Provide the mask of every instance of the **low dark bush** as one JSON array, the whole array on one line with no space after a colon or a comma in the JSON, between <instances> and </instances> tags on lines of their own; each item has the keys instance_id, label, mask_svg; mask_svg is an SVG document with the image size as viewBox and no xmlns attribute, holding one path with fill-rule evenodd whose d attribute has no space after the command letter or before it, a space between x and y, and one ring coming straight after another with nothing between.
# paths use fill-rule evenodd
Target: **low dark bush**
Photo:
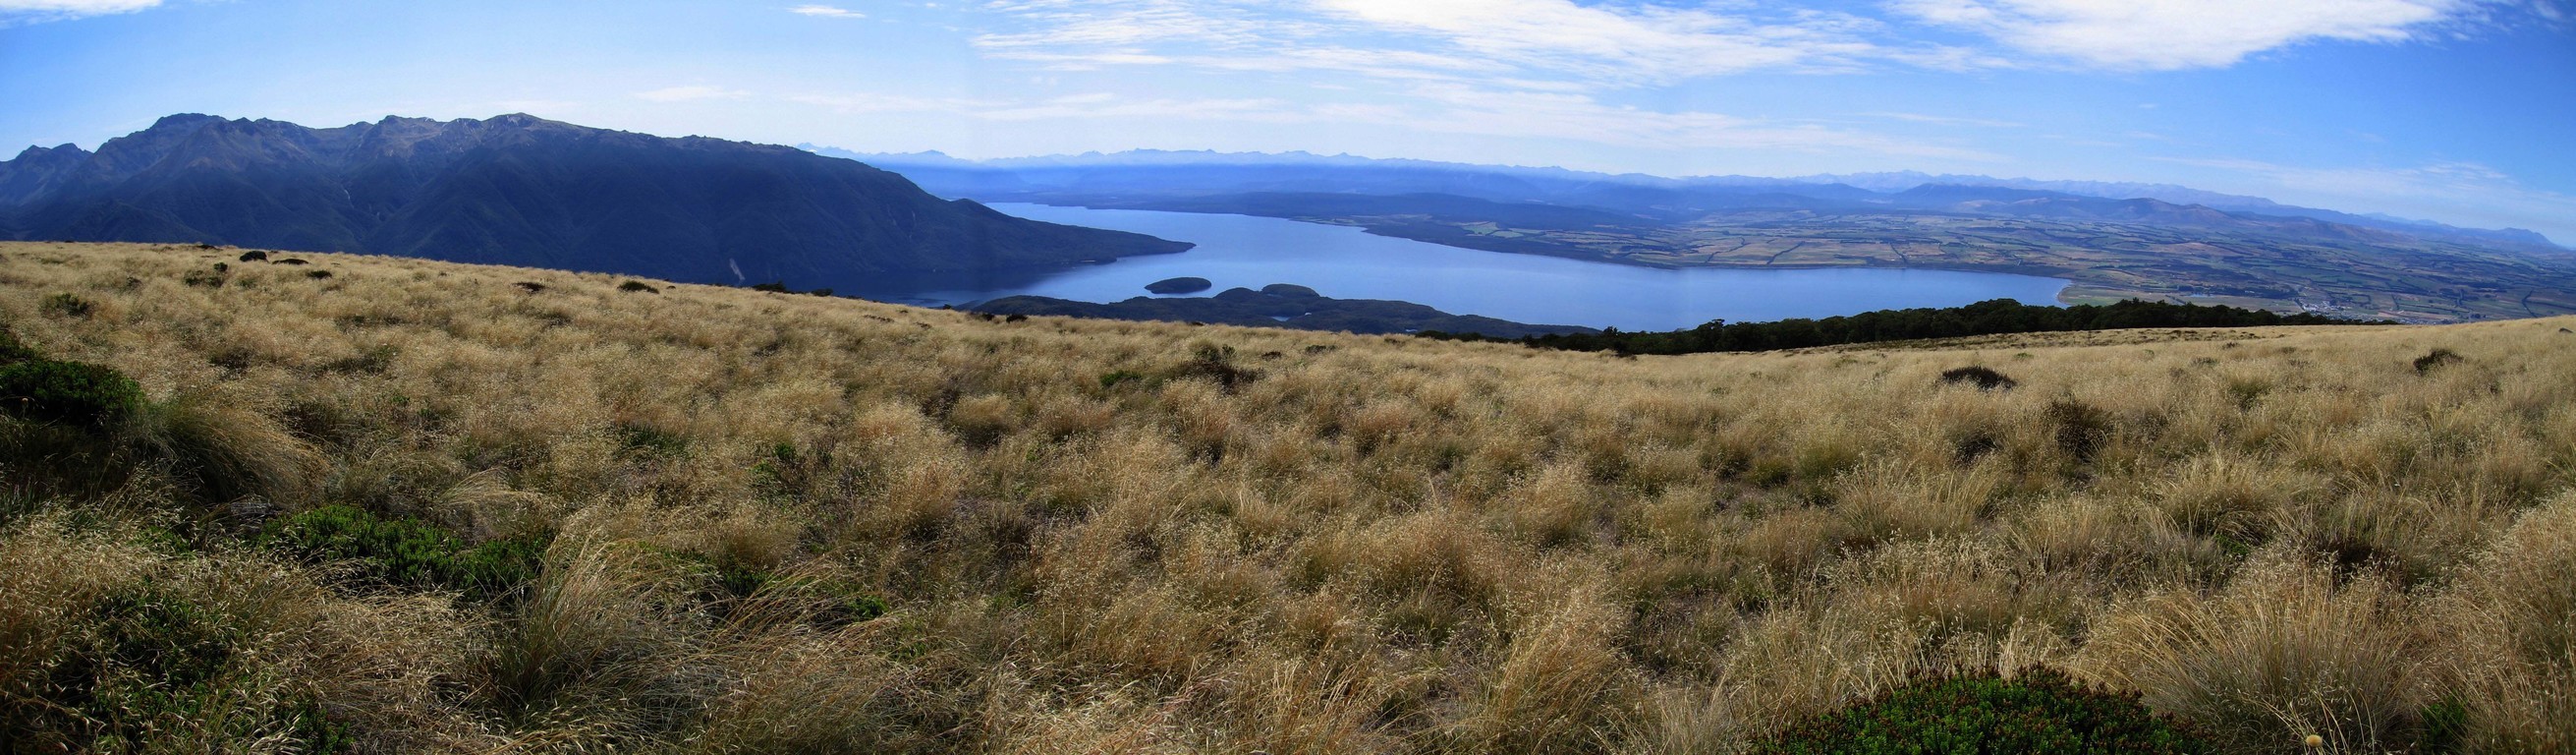
<instances>
[{"instance_id":1,"label":"low dark bush","mask_svg":"<svg viewBox=\"0 0 2576 755\"><path fill-rule=\"evenodd\" d=\"M2111 419L2107 413L2088 404L2071 398L2061 398L2051 401L2043 413L2053 426L2053 437L2058 447L2078 463L2090 462L2103 444L2112 436Z\"/></svg>"},{"instance_id":2,"label":"low dark bush","mask_svg":"<svg viewBox=\"0 0 2576 755\"><path fill-rule=\"evenodd\" d=\"M543 292L548 287L539 283L522 281L512 284L516 287L527 293L533 294Z\"/></svg>"},{"instance_id":3,"label":"low dark bush","mask_svg":"<svg viewBox=\"0 0 2576 755\"><path fill-rule=\"evenodd\" d=\"M623 292L656 294L660 293L659 289L648 284L638 281L629 280L620 284L618 290Z\"/></svg>"},{"instance_id":4,"label":"low dark bush","mask_svg":"<svg viewBox=\"0 0 2576 755\"><path fill-rule=\"evenodd\" d=\"M621 423L615 428L620 444L621 450L649 456L674 457L686 450L687 440L685 436L640 423Z\"/></svg>"},{"instance_id":5,"label":"low dark bush","mask_svg":"<svg viewBox=\"0 0 2576 755\"><path fill-rule=\"evenodd\" d=\"M385 519L354 507L336 505L309 510L272 522L260 539L272 549L313 562L338 564L349 570L347 577L366 585L459 590L476 599L489 600L509 595L536 577L545 547L543 541L528 538L497 540L470 546L434 524L414 519Z\"/></svg>"},{"instance_id":6,"label":"low dark bush","mask_svg":"<svg viewBox=\"0 0 2576 755\"><path fill-rule=\"evenodd\" d=\"M1030 318L1024 314L1011 314L1004 318L1004 323L1017 323L1026 321Z\"/></svg>"},{"instance_id":7,"label":"low dark bush","mask_svg":"<svg viewBox=\"0 0 2576 755\"><path fill-rule=\"evenodd\" d=\"M1194 345L1192 358L1176 369L1176 377L1205 377L1213 380L1229 392L1240 384L1249 382L1260 377L1258 372L1233 366L1234 351L1232 347L1206 343Z\"/></svg>"},{"instance_id":8,"label":"low dark bush","mask_svg":"<svg viewBox=\"0 0 2576 755\"><path fill-rule=\"evenodd\" d=\"M1104 388L1110 388L1126 382L1142 380L1144 376L1136 372L1124 370L1118 370L1101 375L1099 379L1100 385Z\"/></svg>"},{"instance_id":9,"label":"low dark bush","mask_svg":"<svg viewBox=\"0 0 2576 755\"><path fill-rule=\"evenodd\" d=\"M295 266L300 266L309 264L307 261L299 258L282 258L273 261L276 264Z\"/></svg>"},{"instance_id":10,"label":"low dark bush","mask_svg":"<svg viewBox=\"0 0 2576 755\"><path fill-rule=\"evenodd\" d=\"M754 290L775 293L793 293L782 281L779 282L774 282L755 284L750 287Z\"/></svg>"},{"instance_id":11,"label":"low dark bush","mask_svg":"<svg viewBox=\"0 0 2576 755\"><path fill-rule=\"evenodd\" d=\"M76 318L86 318L95 311L95 304L68 292L55 294L44 299L40 305L41 311L53 315Z\"/></svg>"},{"instance_id":12,"label":"low dark bush","mask_svg":"<svg viewBox=\"0 0 2576 755\"><path fill-rule=\"evenodd\" d=\"M335 275L330 271L317 269L306 272L307 277L313 279L327 279L331 278Z\"/></svg>"},{"instance_id":13,"label":"low dark bush","mask_svg":"<svg viewBox=\"0 0 2576 755\"><path fill-rule=\"evenodd\" d=\"M2017 386L2017 381L1994 370L1981 366L1971 366L1947 370L1940 375L1942 382L1952 384L1972 384L1981 390L2009 390Z\"/></svg>"},{"instance_id":14,"label":"low dark bush","mask_svg":"<svg viewBox=\"0 0 2576 755\"><path fill-rule=\"evenodd\" d=\"M0 366L0 412L25 420L90 425L106 425L127 416L143 402L142 391L135 382L112 368L94 364L26 358Z\"/></svg>"},{"instance_id":15,"label":"low dark bush","mask_svg":"<svg viewBox=\"0 0 2576 755\"><path fill-rule=\"evenodd\" d=\"M265 251L254 250L245 252L239 256L238 261L242 262L267 261L269 257Z\"/></svg>"},{"instance_id":16,"label":"low dark bush","mask_svg":"<svg viewBox=\"0 0 2576 755\"><path fill-rule=\"evenodd\" d=\"M2009 679L1991 671L1922 679L1868 701L1808 719L1750 748L1757 755L1997 755L2031 753L2194 754L2212 750L2177 721L2149 711L2134 694L2118 694L2090 688L2047 668L2031 668Z\"/></svg>"},{"instance_id":17,"label":"low dark bush","mask_svg":"<svg viewBox=\"0 0 2576 755\"><path fill-rule=\"evenodd\" d=\"M2412 364L2416 372L2420 374L2426 374L2435 369L2461 362L2463 358L2451 350L2444 348L2435 348L2426 354L2415 359Z\"/></svg>"},{"instance_id":18,"label":"low dark bush","mask_svg":"<svg viewBox=\"0 0 2576 755\"><path fill-rule=\"evenodd\" d=\"M14 334L4 326L0 326L0 366L28 360L41 358L39 353L19 341Z\"/></svg>"},{"instance_id":19,"label":"low dark bush","mask_svg":"<svg viewBox=\"0 0 2576 755\"><path fill-rule=\"evenodd\" d=\"M280 752L344 752L354 744L347 726L329 721L322 707L309 699L271 695L249 666L259 659L242 651L249 641L237 624L166 589L148 583L107 594L67 625L78 629L58 644L51 662L36 671L31 699L0 707L0 742L15 752L149 752L173 739L173 733L206 726L221 739L270 743Z\"/></svg>"}]
</instances>

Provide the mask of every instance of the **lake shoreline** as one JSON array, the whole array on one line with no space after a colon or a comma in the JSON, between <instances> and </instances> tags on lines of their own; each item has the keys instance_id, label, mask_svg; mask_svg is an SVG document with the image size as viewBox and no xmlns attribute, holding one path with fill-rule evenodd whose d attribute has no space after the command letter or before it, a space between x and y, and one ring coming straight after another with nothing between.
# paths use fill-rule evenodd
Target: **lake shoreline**
<instances>
[{"instance_id":1,"label":"lake shoreline","mask_svg":"<svg viewBox=\"0 0 2576 755\"><path fill-rule=\"evenodd\" d=\"M971 308L1001 298L1023 295L1106 305L1148 295L1147 285L1175 278L1206 278L1212 290L1286 283L1309 286L1334 299L1414 303L1447 313L1513 323L1565 323L1632 331L1689 328L1714 320L1737 322L1826 317L1876 310L1956 306L1999 298L2057 305L2070 280L1987 271L1853 265L1805 266L1658 266L1579 257L1486 250L1374 233L1359 226L1247 215L998 203L994 210L1040 221L1141 233L1198 245L1186 252L1121 258L1109 263L924 275L881 275L827 283L842 294L914 306Z\"/></svg>"}]
</instances>

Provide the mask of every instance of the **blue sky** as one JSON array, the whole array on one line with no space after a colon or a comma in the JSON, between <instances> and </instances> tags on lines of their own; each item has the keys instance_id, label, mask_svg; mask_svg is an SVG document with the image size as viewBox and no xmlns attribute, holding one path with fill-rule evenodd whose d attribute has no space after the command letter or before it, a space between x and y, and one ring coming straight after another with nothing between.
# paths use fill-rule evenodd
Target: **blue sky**
<instances>
[{"instance_id":1,"label":"blue sky","mask_svg":"<svg viewBox=\"0 0 2576 755\"><path fill-rule=\"evenodd\" d=\"M395 115L478 118L517 110L564 121L654 133L989 157L1143 148L1318 152L1655 173L1781 175L1911 170L2035 178L2167 182L2330 208L2537 230L2576 245L2576 2L2560 0L1826 0L1805 3L1522 0L952 0L897 2L373 2L365 0L0 0L0 145L96 144L178 111L334 125Z\"/></svg>"}]
</instances>

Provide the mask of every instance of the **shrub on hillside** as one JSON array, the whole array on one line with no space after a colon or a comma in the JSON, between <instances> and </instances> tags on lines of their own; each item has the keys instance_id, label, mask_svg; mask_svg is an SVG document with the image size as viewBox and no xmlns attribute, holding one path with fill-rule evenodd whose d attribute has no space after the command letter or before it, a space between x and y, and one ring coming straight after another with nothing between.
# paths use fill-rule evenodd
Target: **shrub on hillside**
<instances>
[{"instance_id":1,"label":"shrub on hillside","mask_svg":"<svg viewBox=\"0 0 2576 755\"><path fill-rule=\"evenodd\" d=\"M1214 381L1229 392L1242 383L1247 383L1259 378L1259 372L1235 366L1233 362L1235 354L1233 347L1201 342L1193 346L1191 359L1175 369L1176 377L1204 377Z\"/></svg>"},{"instance_id":2,"label":"shrub on hillside","mask_svg":"<svg viewBox=\"0 0 2576 755\"><path fill-rule=\"evenodd\" d=\"M660 289L640 281L629 280L620 284L618 290L622 292L639 293L658 294Z\"/></svg>"},{"instance_id":3,"label":"shrub on hillside","mask_svg":"<svg viewBox=\"0 0 2576 755\"><path fill-rule=\"evenodd\" d=\"M68 625L76 629L61 641L31 684L35 699L0 707L0 744L15 752L61 751L150 752L192 733L235 741L260 741L284 752L341 752L354 744L346 727L329 721L320 705L309 699L274 694L246 668L258 661L242 653L249 640L237 621L196 604L168 589L148 583L106 594Z\"/></svg>"},{"instance_id":4,"label":"shrub on hillside","mask_svg":"<svg viewBox=\"0 0 2576 755\"><path fill-rule=\"evenodd\" d=\"M2043 413L2054 427L2053 437L2058 447L2077 463L2090 462L2100 448L2112 435L2111 419L2107 413L2084 402L2071 398L2061 398L2050 401Z\"/></svg>"},{"instance_id":5,"label":"shrub on hillside","mask_svg":"<svg viewBox=\"0 0 2576 755\"><path fill-rule=\"evenodd\" d=\"M112 368L88 363L55 361L39 358L25 358L0 366L0 412L25 420L105 426L130 414L142 403L142 391L135 382Z\"/></svg>"},{"instance_id":6,"label":"shrub on hillside","mask_svg":"<svg viewBox=\"0 0 2576 755\"><path fill-rule=\"evenodd\" d=\"M496 540L472 547L435 525L415 519L385 519L354 507L334 505L302 512L273 523L261 538L272 548L306 560L339 564L352 571L351 577L366 583L400 587L462 590L475 598L488 600L505 595L534 579L545 545L533 539Z\"/></svg>"},{"instance_id":7,"label":"shrub on hillside","mask_svg":"<svg viewBox=\"0 0 2576 755\"><path fill-rule=\"evenodd\" d=\"M1981 390L2008 390L2017 386L2018 382L1999 372L1983 366L1969 366L1944 371L1940 377L1942 382L1950 384L1972 384Z\"/></svg>"},{"instance_id":8,"label":"shrub on hillside","mask_svg":"<svg viewBox=\"0 0 2576 755\"><path fill-rule=\"evenodd\" d=\"M6 365L40 358L40 353L20 341L4 326L0 326L0 365Z\"/></svg>"},{"instance_id":9,"label":"shrub on hillside","mask_svg":"<svg viewBox=\"0 0 2576 755\"><path fill-rule=\"evenodd\" d=\"M1922 679L1868 701L1810 718L1750 748L1756 755L1823 755L2035 753L2204 753L2210 749L2177 722L2149 711L2134 694L2119 694L2091 688L2045 667L2028 669L2009 679L1992 671Z\"/></svg>"},{"instance_id":10,"label":"shrub on hillside","mask_svg":"<svg viewBox=\"0 0 2576 755\"><path fill-rule=\"evenodd\" d=\"M2458 354L2446 348L2435 348L2426 354L2413 360L2413 368L2420 374L2428 373L2435 369L2464 361Z\"/></svg>"},{"instance_id":11,"label":"shrub on hillside","mask_svg":"<svg viewBox=\"0 0 2576 755\"><path fill-rule=\"evenodd\" d=\"M95 305L85 299L70 293L58 293L44 299L40 305L40 309L49 314L74 318L84 318L95 312Z\"/></svg>"}]
</instances>

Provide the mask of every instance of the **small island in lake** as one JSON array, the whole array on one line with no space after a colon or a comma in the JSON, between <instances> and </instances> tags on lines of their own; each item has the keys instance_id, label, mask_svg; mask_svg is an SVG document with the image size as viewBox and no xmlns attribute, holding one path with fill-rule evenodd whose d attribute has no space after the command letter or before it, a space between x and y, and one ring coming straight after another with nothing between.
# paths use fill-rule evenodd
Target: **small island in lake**
<instances>
[{"instance_id":1,"label":"small island in lake","mask_svg":"<svg viewBox=\"0 0 2576 755\"><path fill-rule=\"evenodd\" d=\"M1144 289L1155 294L1180 294L1193 293L1210 289L1213 284L1208 279L1196 277L1177 277L1157 281L1146 285Z\"/></svg>"}]
</instances>

